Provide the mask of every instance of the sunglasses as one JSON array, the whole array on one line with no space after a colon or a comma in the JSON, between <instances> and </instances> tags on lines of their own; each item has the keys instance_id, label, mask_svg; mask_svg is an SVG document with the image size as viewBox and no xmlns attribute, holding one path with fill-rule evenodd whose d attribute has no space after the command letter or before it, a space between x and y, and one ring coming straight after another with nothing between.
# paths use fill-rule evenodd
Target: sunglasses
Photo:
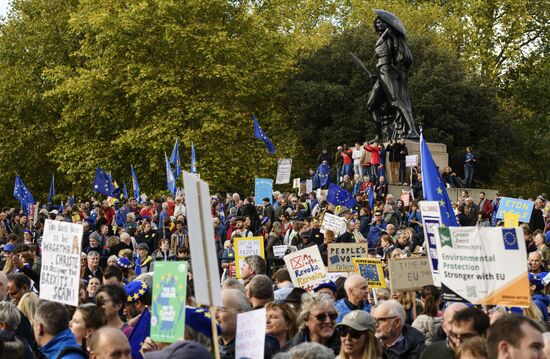
<instances>
[{"instance_id":1,"label":"sunglasses","mask_svg":"<svg viewBox=\"0 0 550 359\"><path fill-rule=\"evenodd\" d=\"M346 326L341 326L337 328L339 336L341 337L345 337L349 335L348 334L354 339L356 339L360 338L363 333L364 332L358 331L356 330Z\"/></svg>"},{"instance_id":2,"label":"sunglasses","mask_svg":"<svg viewBox=\"0 0 550 359\"><path fill-rule=\"evenodd\" d=\"M338 315L337 313L321 313L314 316L319 322L323 322L327 316L331 321L335 321L337 319Z\"/></svg>"}]
</instances>

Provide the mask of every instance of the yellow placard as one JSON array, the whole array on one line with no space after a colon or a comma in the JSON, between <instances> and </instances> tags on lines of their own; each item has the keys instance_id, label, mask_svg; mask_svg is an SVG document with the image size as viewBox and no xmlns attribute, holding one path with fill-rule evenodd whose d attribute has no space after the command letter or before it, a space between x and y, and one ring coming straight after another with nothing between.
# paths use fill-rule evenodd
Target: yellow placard
<instances>
[{"instance_id":1,"label":"yellow placard","mask_svg":"<svg viewBox=\"0 0 550 359\"><path fill-rule=\"evenodd\" d=\"M382 264L380 259L362 258L352 258L353 261L355 272L359 274L367 280L369 288L386 288L386 284L383 271Z\"/></svg>"},{"instance_id":2,"label":"yellow placard","mask_svg":"<svg viewBox=\"0 0 550 359\"><path fill-rule=\"evenodd\" d=\"M514 228L519 227L519 213L505 212L504 213L504 227L507 228Z\"/></svg>"},{"instance_id":3,"label":"yellow placard","mask_svg":"<svg viewBox=\"0 0 550 359\"><path fill-rule=\"evenodd\" d=\"M235 266L236 266L236 278L242 278L241 272L244 261L245 258L252 255L258 255L263 258L265 258L264 245L264 237L236 237L234 240Z\"/></svg>"}]
</instances>

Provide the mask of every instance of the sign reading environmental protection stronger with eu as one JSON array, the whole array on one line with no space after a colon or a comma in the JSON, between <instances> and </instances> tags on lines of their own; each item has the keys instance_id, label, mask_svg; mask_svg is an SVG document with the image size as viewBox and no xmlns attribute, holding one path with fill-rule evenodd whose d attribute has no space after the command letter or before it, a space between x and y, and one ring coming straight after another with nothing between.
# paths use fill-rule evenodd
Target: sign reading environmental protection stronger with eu
<instances>
[{"instance_id":1,"label":"sign reading environmental protection stronger with eu","mask_svg":"<svg viewBox=\"0 0 550 359\"><path fill-rule=\"evenodd\" d=\"M478 305L482 304L507 306L528 307L530 303L530 290L525 257L526 253L525 242L522 228L462 227L439 227L435 234L439 258L439 275L442 288L443 300L469 302Z\"/></svg>"}]
</instances>

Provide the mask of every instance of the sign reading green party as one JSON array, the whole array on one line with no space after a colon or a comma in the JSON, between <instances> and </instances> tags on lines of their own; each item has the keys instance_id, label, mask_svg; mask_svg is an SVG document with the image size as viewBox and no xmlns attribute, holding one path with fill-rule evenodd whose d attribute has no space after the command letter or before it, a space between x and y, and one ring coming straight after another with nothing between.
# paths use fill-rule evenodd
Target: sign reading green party
<instances>
[{"instance_id":1,"label":"sign reading green party","mask_svg":"<svg viewBox=\"0 0 550 359\"><path fill-rule=\"evenodd\" d=\"M184 334L187 275L188 268L186 262L173 262L157 261L155 267L153 281L153 294L151 316L151 339L158 342L173 343L183 338Z\"/></svg>"}]
</instances>

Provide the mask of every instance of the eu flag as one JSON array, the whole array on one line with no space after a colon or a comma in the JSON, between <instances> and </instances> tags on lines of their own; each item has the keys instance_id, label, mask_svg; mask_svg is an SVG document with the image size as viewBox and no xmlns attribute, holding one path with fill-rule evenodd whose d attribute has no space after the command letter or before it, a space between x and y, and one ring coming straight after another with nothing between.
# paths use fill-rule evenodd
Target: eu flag
<instances>
[{"instance_id":1,"label":"eu flag","mask_svg":"<svg viewBox=\"0 0 550 359\"><path fill-rule=\"evenodd\" d=\"M18 200L24 209L25 213L27 213L30 204L34 204L35 203L34 199L32 195L28 189L18 175L16 175L14 189L13 193L14 197Z\"/></svg>"},{"instance_id":2,"label":"eu flag","mask_svg":"<svg viewBox=\"0 0 550 359\"><path fill-rule=\"evenodd\" d=\"M128 199L129 198L126 184L127 183L123 182L123 194L126 199Z\"/></svg>"},{"instance_id":3,"label":"eu flag","mask_svg":"<svg viewBox=\"0 0 550 359\"><path fill-rule=\"evenodd\" d=\"M129 342L130 344L132 357L135 358L142 359L143 357L140 352L141 346L143 345L145 338L150 337L150 328L151 316L148 308L145 308L140 317L138 321L134 327L129 337Z\"/></svg>"},{"instance_id":4,"label":"eu flag","mask_svg":"<svg viewBox=\"0 0 550 359\"><path fill-rule=\"evenodd\" d=\"M94 191L102 194L107 196L111 196L115 190L111 177L107 173L100 168L102 167L97 167L94 180L93 187Z\"/></svg>"},{"instance_id":5,"label":"eu flag","mask_svg":"<svg viewBox=\"0 0 550 359\"><path fill-rule=\"evenodd\" d=\"M386 177L384 165L380 164L378 168L378 180L381 177Z\"/></svg>"},{"instance_id":6,"label":"eu flag","mask_svg":"<svg viewBox=\"0 0 550 359\"><path fill-rule=\"evenodd\" d=\"M371 212L373 211L375 203L375 198L373 188L373 186L369 184L367 187L368 197L369 205Z\"/></svg>"},{"instance_id":7,"label":"eu flag","mask_svg":"<svg viewBox=\"0 0 550 359\"><path fill-rule=\"evenodd\" d=\"M330 168L328 164L324 163L319 166L317 170L317 174L319 179L319 184L321 188L329 185L331 179L330 172Z\"/></svg>"},{"instance_id":8,"label":"eu flag","mask_svg":"<svg viewBox=\"0 0 550 359\"><path fill-rule=\"evenodd\" d=\"M253 115L254 127L254 131L255 137L263 141L268 149L270 154L274 154L275 152L275 148L273 144L266 134L262 129L259 124L255 115Z\"/></svg>"},{"instance_id":9,"label":"eu flag","mask_svg":"<svg viewBox=\"0 0 550 359\"><path fill-rule=\"evenodd\" d=\"M67 204L71 206L71 207L74 206L74 202L75 200L74 195L73 195L69 197L67 203Z\"/></svg>"},{"instance_id":10,"label":"eu flag","mask_svg":"<svg viewBox=\"0 0 550 359\"><path fill-rule=\"evenodd\" d=\"M53 200L55 194L54 191L54 175L52 175L48 197L48 198L47 202L48 208Z\"/></svg>"},{"instance_id":11,"label":"eu flag","mask_svg":"<svg viewBox=\"0 0 550 359\"><path fill-rule=\"evenodd\" d=\"M181 163L179 149L179 143L177 138L170 158L170 163L175 166L175 171L174 175L176 180L180 175L181 171Z\"/></svg>"},{"instance_id":12,"label":"eu flag","mask_svg":"<svg viewBox=\"0 0 550 359\"><path fill-rule=\"evenodd\" d=\"M439 204L442 223L446 226L458 226L450 200L444 184L439 174L428 147L425 141L422 132L420 138L421 160L422 186L424 198L429 201L437 201Z\"/></svg>"},{"instance_id":13,"label":"eu flag","mask_svg":"<svg viewBox=\"0 0 550 359\"><path fill-rule=\"evenodd\" d=\"M140 191L138 181L132 164L131 166L132 184L133 186L134 196L138 201L139 203L140 199Z\"/></svg>"},{"instance_id":14,"label":"eu flag","mask_svg":"<svg viewBox=\"0 0 550 359\"><path fill-rule=\"evenodd\" d=\"M197 172L196 164L196 160L194 144L192 141L191 152L191 165L190 172L194 174L198 173Z\"/></svg>"},{"instance_id":15,"label":"eu flag","mask_svg":"<svg viewBox=\"0 0 550 359\"><path fill-rule=\"evenodd\" d=\"M170 191L172 195L176 195L176 181L170 165L170 163L166 154L165 152L166 175L167 187L167 189Z\"/></svg>"},{"instance_id":16,"label":"eu flag","mask_svg":"<svg viewBox=\"0 0 550 359\"><path fill-rule=\"evenodd\" d=\"M332 204L336 206L338 205L342 205L348 208L352 208L357 205L357 203L352 194L344 189L335 184L331 183L328 188L327 201Z\"/></svg>"}]
</instances>

